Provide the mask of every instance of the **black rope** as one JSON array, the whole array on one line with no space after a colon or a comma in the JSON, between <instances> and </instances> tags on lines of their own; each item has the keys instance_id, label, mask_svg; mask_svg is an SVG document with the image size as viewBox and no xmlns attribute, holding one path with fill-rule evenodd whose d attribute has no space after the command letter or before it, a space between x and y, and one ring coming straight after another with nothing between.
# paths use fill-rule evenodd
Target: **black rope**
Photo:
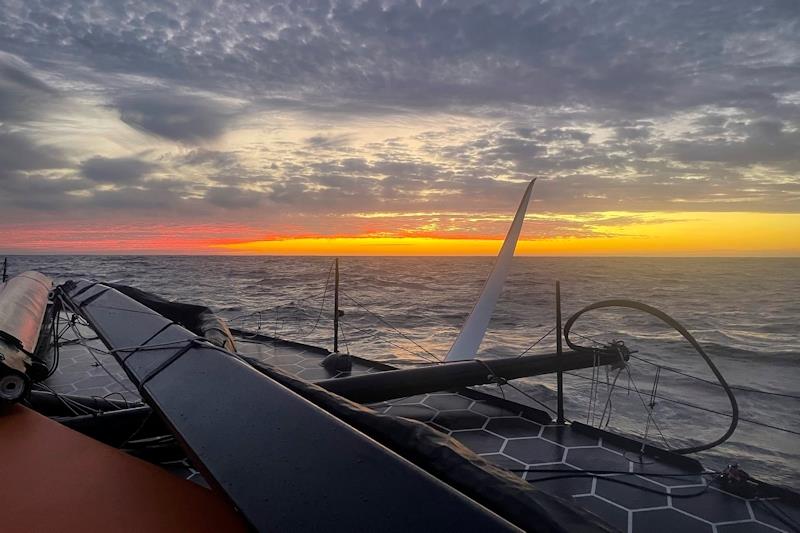
<instances>
[{"instance_id":1,"label":"black rope","mask_svg":"<svg viewBox=\"0 0 800 533\"><path fill-rule=\"evenodd\" d=\"M204 339L197 337L184 341L184 345L177 350L165 360L160 363L156 368L151 371L140 380L138 388L141 392L147 383L176 361L192 348L201 343Z\"/></svg>"},{"instance_id":2,"label":"black rope","mask_svg":"<svg viewBox=\"0 0 800 533\"><path fill-rule=\"evenodd\" d=\"M60 307L57 303L59 299L54 299L52 312L53 312L52 324L53 330L53 360L52 364L43 377L37 381L44 381L54 375L58 367L60 359L60 347L59 338L64 334L67 329L67 327L59 334L60 314ZM39 359L40 363L45 361Z\"/></svg>"},{"instance_id":3,"label":"black rope","mask_svg":"<svg viewBox=\"0 0 800 533\"><path fill-rule=\"evenodd\" d=\"M114 391L116 392L111 392L101 397L100 398L107 401L110 396L118 396L125 405L125 409L130 408L130 403L126 397L120 392L118 391ZM93 396L91 397L95 398L99 397Z\"/></svg>"},{"instance_id":4,"label":"black rope","mask_svg":"<svg viewBox=\"0 0 800 533\"><path fill-rule=\"evenodd\" d=\"M103 289L81 301L77 306L79 309L96 300L99 298L111 289L110 287L104 287Z\"/></svg>"},{"instance_id":5,"label":"black rope","mask_svg":"<svg viewBox=\"0 0 800 533\"><path fill-rule=\"evenodd\" d=\"M177 324L171 321L160 328L143 342L142 341L141 346L137 347L137 350L130 351L128 354L121 358L121 364L125 364L129 358L135 354L140 348L145 346L171 326Z\"/></svg>"},{"instance_id":6,"label":"black rope","mask_svg":"<svg viewBox=\"0 0 800 533\"><path fill-rule=\"evenodd\" d=\"M87 285L73 294L71 296L72 299L76 298L83 293L87 291L99 283L97 282L88 282Z\"/></svg>"}]
</instances>

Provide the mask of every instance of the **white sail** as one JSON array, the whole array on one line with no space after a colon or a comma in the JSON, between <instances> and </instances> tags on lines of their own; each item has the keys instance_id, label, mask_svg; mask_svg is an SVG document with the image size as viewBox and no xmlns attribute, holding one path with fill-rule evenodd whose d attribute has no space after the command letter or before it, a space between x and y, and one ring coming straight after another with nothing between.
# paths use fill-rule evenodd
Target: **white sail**
<instances>
[{"instance_id":1,"label":"white sail","mask_svg":"<svg viewBox=\"0 0 800 533\"><path fill-rule=\"evenodd\" d=\"M471 313L468 317L457 338L445 358L445 362L473 359L476 355L482 341L508 273L525 216L535 180L530 181L506 236L491 273L484 286L481 294Z\"/></svg>"}]
</instances>

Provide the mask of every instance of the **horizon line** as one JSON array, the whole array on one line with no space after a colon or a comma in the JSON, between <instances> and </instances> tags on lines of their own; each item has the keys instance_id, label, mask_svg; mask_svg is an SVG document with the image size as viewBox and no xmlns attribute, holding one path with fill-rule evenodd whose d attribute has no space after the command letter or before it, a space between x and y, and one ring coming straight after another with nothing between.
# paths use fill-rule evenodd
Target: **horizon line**
<instances>
[{"instance_id":1,"label":"horizon line","mask_svg":"<svg viewBox=\"0 0 800 533\"><path fill-rule=\"evenodd\" d=\"M321 254L231 253L185 253L175 252L171 253L99 252L4 252L0 251L0 256L7 257L49 256L68 257L80 256L87 257L299 257L351 257L362 258L366 257L407 258L445 258L478 257L497 257L490 254L446 254L442 255L422 254ZM677 258L711 259L724 258L755 259L800 259L800 253L793 255L764 254L758 255L726 254L707 255L697 254L669 254L665 255L653 254L569 254L565 255L549 254L515 254L514 258L595 258L660 258L664 259Z\"/></svg>"}]
</instances>

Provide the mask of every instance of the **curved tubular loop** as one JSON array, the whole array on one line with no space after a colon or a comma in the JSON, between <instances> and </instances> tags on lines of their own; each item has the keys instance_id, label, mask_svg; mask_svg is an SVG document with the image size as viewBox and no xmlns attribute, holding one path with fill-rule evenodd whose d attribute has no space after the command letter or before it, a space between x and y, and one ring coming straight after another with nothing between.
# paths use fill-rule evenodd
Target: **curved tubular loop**
<instances>
[{"instance_id":1,"label":"curved tubular loop","mask_svg":"<svg viewBox=\"0 0 800 533\"><path fill-rule=\"evenodd\" d=\"M620 307L638 310L654 316L674 329L682 335L705 361L725 391L730 401L732 416L730 425L723 435L710 443L679 449L674 449L670 451L681 454L688 454L710 449L726 441L734 432L738 424L739 409L734 393L718 369L694 337L677 321L665 313L651 306L632 300L615 299L596 302L585 307L574 314L567 320L564 326L564 338L568 346L575 351L590 351L594 349L578 345L572 342L569 337L572 326L580 316L589 311L604 308Z\"/></svg>"}]
</instances>

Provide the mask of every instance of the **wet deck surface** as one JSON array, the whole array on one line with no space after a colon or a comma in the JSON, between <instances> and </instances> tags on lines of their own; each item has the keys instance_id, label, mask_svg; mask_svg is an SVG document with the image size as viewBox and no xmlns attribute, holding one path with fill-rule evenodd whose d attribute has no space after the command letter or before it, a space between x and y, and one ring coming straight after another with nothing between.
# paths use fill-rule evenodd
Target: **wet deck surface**
<instances>
[{"instance_id":1,"label":"wet deck surface","mask_svg":"<svg viewBox=\"0 0 800 533\"><path fill-rule=\"evenodd\" d=\"M800 507L776 500L747 499L725 492L712 477L637 455L603 439L566 426L543 423L541 412L521 407L511 407L492 397L472 392L446 392L422 395L371 405L377 412L419 420L453 437L479 455L533 483L540 489L563 497L596 514L621 531L674 532L714 532L725 533L791 531L792 523L800 522ZM130 401L138 401L138 395L120 367L89 328L75 325L64 330L59 368L45 384L59 393L107 397L121 396ZM237 344L239 352L309 381L340 377L342 373L330 372L318 365L326 353L313 348L287 344L257 337L239 338ZM186 459L163 465L180 476L197 479L199 475ZM351 375L381 371L380 367L355 360ZM616 473L592 477L580 471L612 471Z\"/></svg>"}]
</instances>

